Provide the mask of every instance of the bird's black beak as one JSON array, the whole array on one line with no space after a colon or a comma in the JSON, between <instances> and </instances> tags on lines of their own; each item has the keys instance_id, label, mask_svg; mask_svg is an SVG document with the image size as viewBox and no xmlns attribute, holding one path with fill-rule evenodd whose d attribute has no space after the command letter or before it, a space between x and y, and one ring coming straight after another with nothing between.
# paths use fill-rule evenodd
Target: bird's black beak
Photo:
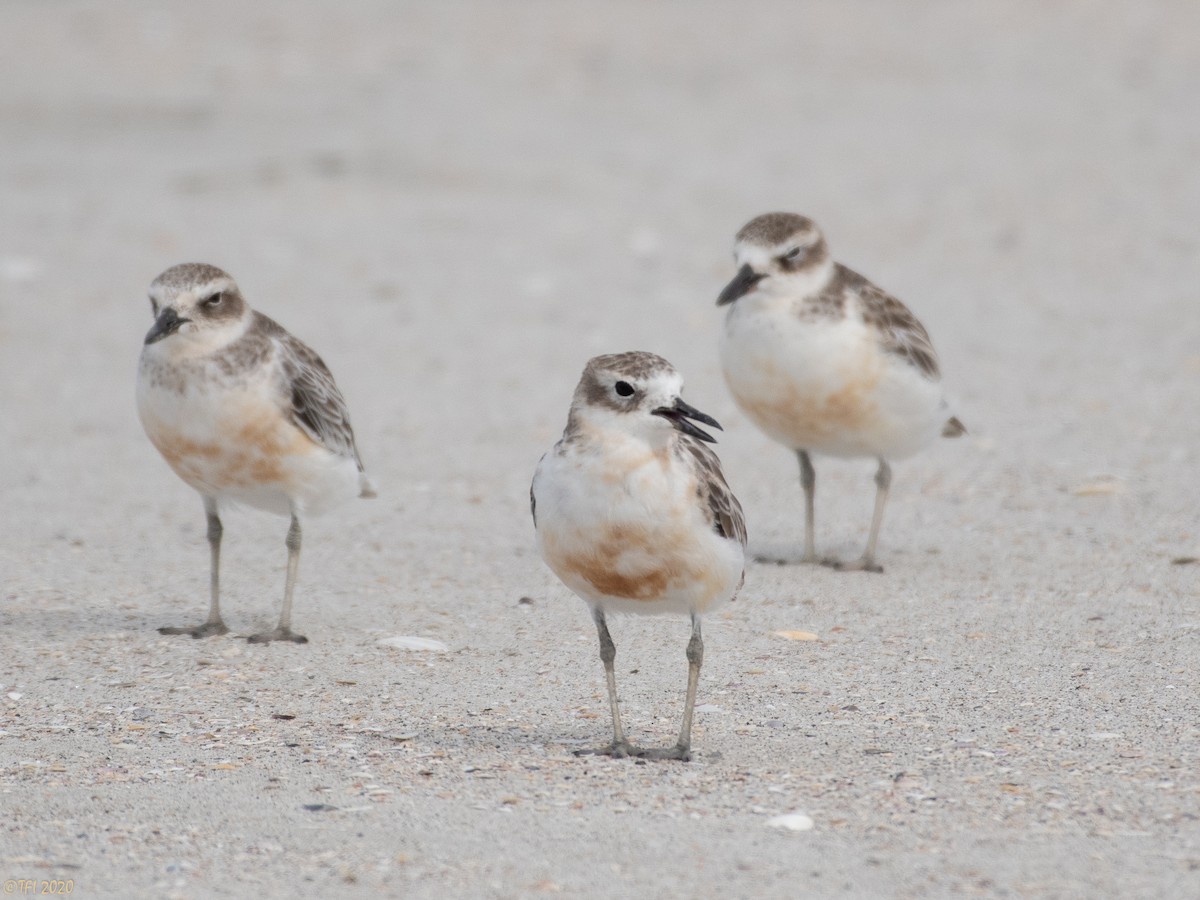
<instances>
[{"instance_id":1,"label":"bird's black beak","mask_svg":"<svg viewBox=\"0 0 1200 900\"><path fill-rule=\"evenodd\" d=\"M660 407L653 410L653 414L664 418L671 422L674 428L683 433L709 443L717 443L715 438L695 425L689 420L694 420L713 427L719 430L723 430L721 425L713 418L701 412L688 404L678 397L671 407Z\"/></svg>"},{"instance_id":2,"label":"bird's black beak","mask_svg":"<svg viewBox=\"0 0 1200 900\"><path fill-rule=\"evenodd\" d=\"M160 313L153 326L146 335L144 342L147 345L154 343L176 332L184 324L192 320L179 317L177 312L172 307L166 307Z\"/></svg>"},{"instance_id":3,"label":"bird's black beak","mask_svg":"<svg viewBox=\"0 0 1200 900\"><path fill-rule=\"evenodd\" d=\"M718 306L726 305L735 301L753 289L758 282L764 278L764 274L756 273L748 264L744 264L730 282L722 291L717 301Z\"/></svg>"}]
</instances>

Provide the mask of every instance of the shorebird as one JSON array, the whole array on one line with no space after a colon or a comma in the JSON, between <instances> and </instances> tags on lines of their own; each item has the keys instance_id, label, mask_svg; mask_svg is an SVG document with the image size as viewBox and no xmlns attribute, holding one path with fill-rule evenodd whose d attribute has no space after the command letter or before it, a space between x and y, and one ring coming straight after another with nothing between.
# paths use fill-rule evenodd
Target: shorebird
<instances>
[{"instance_id":1,"label":"shorebird","mask_svg":"<svg viewBox=\"0 0 1200 900\"><path fill-rule=\"evenodd\" d=\"M137 377L138 412L147 435L174 471L203 497L211 556L209 616L198 626L159 628L162 634L187 634L197 638L228 633L219 605L219 561L223 527L218 513L225 502L241 503L291 517L286 539L288 562L282 610L276 629L249 636L251 642L285 640L303 644L308 639L291 630L292 603L301 547L301 519L321 513L353 497L375 496L357 450L345 402L322 358L270 318L249 308L234 280L222 270L207 264L183 264L167 269L153 281L148 292L155 321L144 341Z\"/></svg>"},{"instance_id":2,"label":"shorebird","mask_svg":"<svg viewBox=\"0 0 1200 900\"><path fill-rule=\"evenodd\" d=\"M769 213L753 219L738 232L735 247L736 274L719 296L718 306L730 306L720 341L720 358L725 379L738 406L769 437L797 453L805 502L804 562L818 562L814 533L815 471L809 454L818 453L841 457L871 457L877 460L875 507L866 549L858 561L829 563L843 570L882 571L874 555L891 482L890 460L906 459L940 436L955 437L966 432L962 423L950 413L943 393L938 361L926 329L904 304L831 257L821 230L810 219L790 213Z\"/></svg>"},{"instance_id":3,"label":"shorebird","mask_svg":"<svg viewBox=\"0 0 1200 900\"><path fill-rule=\"evenodd\" d=\"M574 395L563 437L539 462L531 488L531 503L539 550L550 569L592 609L606 678L613 730L613 742L595 753L662 759L690 760L692 717L703 654L701 616L733 598L743 582L746 531L742 510L724 478L718 458L708 445L716 440L695 423L721 428L715 420L686 403L681 397L682 379L668 361L651 353L629 352L595 357L588 362ZM627 613L680 613L690 616L691 636L687 646L688 679L683 720L676 745L662 749L639 749L629 742L621 725L614 671L615 648L604 616L611 611Z\"/></svg>"}]
</instances>

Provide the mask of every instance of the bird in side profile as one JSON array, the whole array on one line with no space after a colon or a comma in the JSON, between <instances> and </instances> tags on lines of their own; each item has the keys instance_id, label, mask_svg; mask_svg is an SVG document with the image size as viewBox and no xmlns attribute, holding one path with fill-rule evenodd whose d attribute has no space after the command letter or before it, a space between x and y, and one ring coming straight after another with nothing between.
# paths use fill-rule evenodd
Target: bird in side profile
<instances>
[{"instance_id":1,"label":"bird in side profile","mask_svg":"<svg viewBox=\"0 0 1200 900\"><path fill-rule=\"evenodd\" d=\"M620 757L690 760L692 716L703 653L700 617L733 598L743 582L746 530L742 509L726 482L716 455L707 445L716 440L695 423L721 428L715 420L682 401L682 377L667 360L646 351L597 356L588 362L573 397L563 438L540 460L531 486L531 503L539 551L551 570L590 606L598 632L613 725L613 743L595 752ZM614 672L615 648L604 617L611 611L630 613L681 613L690 616L692 631L687 647L689 671L683 719L676 746L661 749L639 749L628 742L621 724Z\"/></svg>"},{"instance_id":2,"label":"bird in side profile","mask_svg":"<svg viewBox=\"0 0 1200 900\"><path fill-rule=\"evenodd\" d=\"M249 308L234 280L221 269L205 264L181 264L167 269L152 282L148 291L155 322L145 337L137 378L137 409L148 437L176 473L203 497L211 556L209 618L197 627L160 627L162 634L187 634L197 638L228 633L219 606L219 559L223 529L218 511L228 502L245 504L291 517L286 539L288 562L282 610L276 629L250 636L251 643L281 640L303 643L308 639L291 630L292 603L301 546L301 520L319 514L351 498L376 495L360 460L345 402L328 368L317 354L268 317Z\"/></svg>"},{"instance_id":3,"label":"bird in side profile","mask_svg":"<svg viewBox=\"0 0 1200 900\"><path fill-rule=\"evenodd\" d=\"M771 213L755 217L737 233L735 248L736 274L719 296L717 305L730 306L720 340L720 358L724 376L736 403L767 436L797 452L805 501L805 540L802 562L818 562L814 533L815 474L810 453L878 459L875 506L865 553L856 561L831 564L846 570L882 571L874 556L891 480L890 460L908 458L940 436L954 437L965 433L964 425L947 410L936 353L925 328L904 304L832 258L821 230L809 218L789 213Z\"/></svg>"}]
</instances>

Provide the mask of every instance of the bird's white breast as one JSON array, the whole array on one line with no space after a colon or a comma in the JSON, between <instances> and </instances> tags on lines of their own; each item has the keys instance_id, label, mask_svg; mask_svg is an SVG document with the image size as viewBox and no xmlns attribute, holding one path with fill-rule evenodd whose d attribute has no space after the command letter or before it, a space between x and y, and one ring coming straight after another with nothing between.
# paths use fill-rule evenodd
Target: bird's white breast
<instances>
[{"instance_id":1,"label":"bird's white breast","mask_svg":"<svg viewBox=\"0 0 1200 900\"><path fill-rule=\"evenodd\" d=\"M739 407L767 435L786 446L840 456L872 456L896 459L911 455L936 437L944 419L941 387L898 356L883 350L878 333L864 322L852 304L844 316L803 315L796 302L755 293L741 299L730 309L720 341L720 358L725 379Z\"/></svg>"},{"instance_id":2,"label":"bird's white breast","mask_svg":"<svg viewBox=\"0 0 1200 900\"><path fill-rule=\"evenodd\" d=\"M610 611L647 613L686 612L703 613L730 599L740 583L744 566L742 546L715 533L698 501L696 477L667 444L656 449L642 441L608 433L587 446L562 448L545 455L534 478L538 546L547 564L565 584L585 600Z\"/></svg>"},{"instance_id":3,"label":"bird's white breast","mask_svg":"<svg viewBox=\"0 0 1200 900\"><path fill-rule=\"evenodd\" d=\"M319 513L358 494L359 485L356 462L337 455L315 443L292 422L281 404L270 366L231 376L212 363L174 364L146 348L139 367L137 394L139 415L147 435L175 472L189 485L204 495L235 501L282 514Z\"/></svg>"}]
</instances>

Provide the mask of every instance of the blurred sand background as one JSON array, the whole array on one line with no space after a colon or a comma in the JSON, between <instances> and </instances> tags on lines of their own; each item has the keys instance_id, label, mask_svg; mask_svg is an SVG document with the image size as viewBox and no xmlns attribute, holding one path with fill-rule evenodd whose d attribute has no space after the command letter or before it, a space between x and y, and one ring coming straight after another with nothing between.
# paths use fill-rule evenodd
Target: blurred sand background
<instances>
[{"instance_id":1,"label":"blurred sand background","mask_svg":"<svg viewBox=\"0 0 1200 900\"><path fill-rule=\"evenodd\" d=\"M1200 564L1200 354L1200 6L1194 3L628 3L8 2L0 6L0 699L0 880L72 879L75 897L1183 897L1200 895ZM647 764L572 756L609 736L601 667L587 610L538 561L528 514L527 484L539 455L558 437L581 365L595 352L653 349L685 373L688 399L726 425L718 447L760 552L798 546L803 522L794 459L742 419L722 384L714 350L734 231L767 209L803 211L824 226L835 255L908 302L931 330L958 413L972 433L898 466L880 547L884 576L753 565L739 601L708 619L693 764ZM217 263L237 277L249 301L319 349L339 380L380 495L308 524L295 615L308 646L250 646L233 635L201 642L160 636L156 626L200 620L208 597L202 505L144 439L133 405L133 371L150 315L144 289L162 268L185 259ZM676 619L620 619L613 628L624 713L635 740L670 742L684 696L686 623ZM282 592L285 520L238 511L225 517L224 614L242 635L273 622ZM818 461L818 538L825 553L856 554L870 521L872 463ZM441 641L445 652L396 649L378 642L397 635ZM767 824L794 811L814 827L794 833Z\"/></svg>"}]
</instances>

